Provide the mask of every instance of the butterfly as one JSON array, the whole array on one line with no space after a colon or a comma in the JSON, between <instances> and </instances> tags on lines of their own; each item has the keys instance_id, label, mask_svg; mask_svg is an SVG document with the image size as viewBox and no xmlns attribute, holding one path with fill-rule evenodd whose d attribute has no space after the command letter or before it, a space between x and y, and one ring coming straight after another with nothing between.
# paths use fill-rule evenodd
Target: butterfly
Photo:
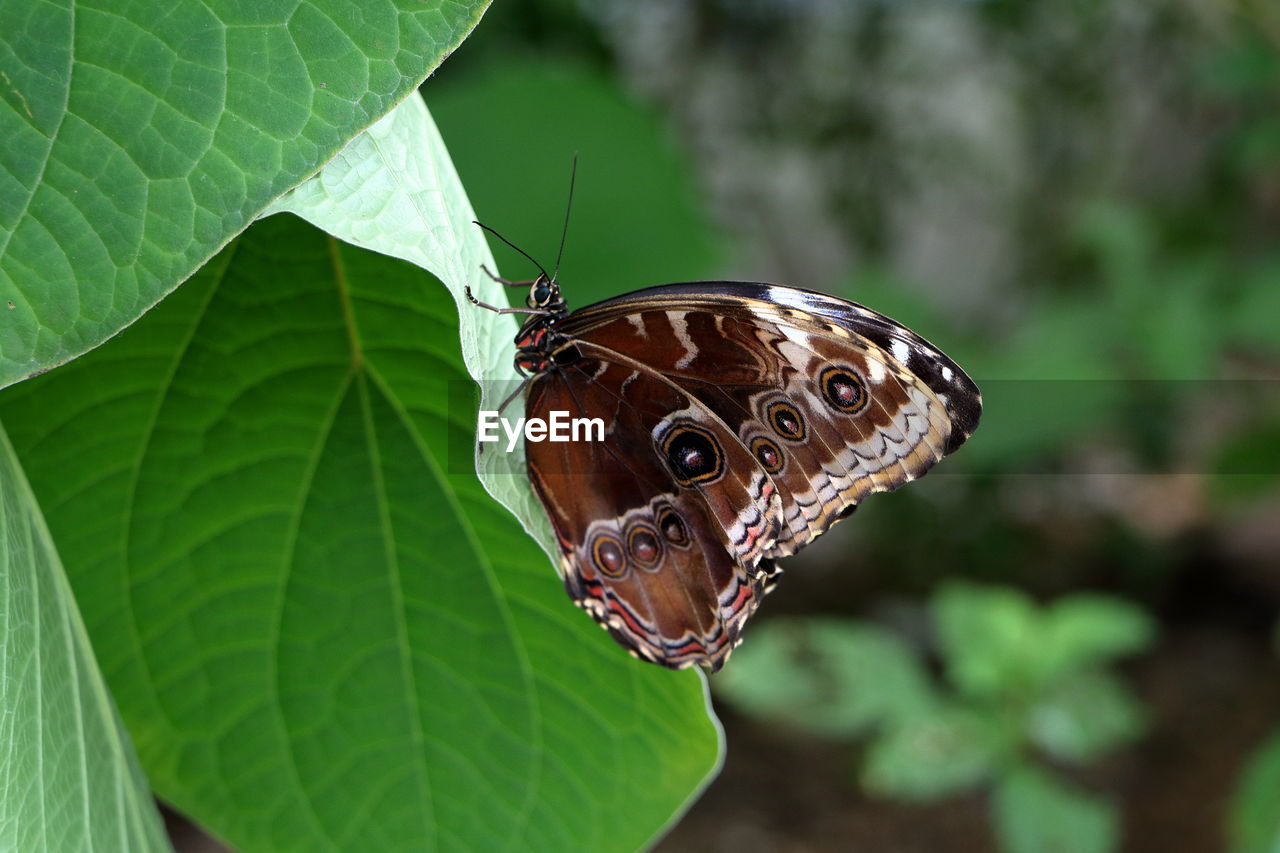
<instances>
[{"instance_id":1,"label":"butterfly","mask_svg":"<svg viewBox=\"0 0 1280 853\"><path fill-rule=\"evenodd\" d=\"M603 441L526 442L528 476L556 534L563 581L569 596L635 657L678 670L695 664L716 672L740 641L744 625L777 580L776 560L795 553L852 511L867 494L894 489L918 477L964 442L977 427L981 410L980 390L958 365L922 337L885 316L853 302L801 289L758 282L713 281L657 285L569 312L556 278L541 268L533 281L509 281L484 271L501 284L528 288L525 308L499 308L467 295L471 302L494 311L529 315L516 336L515 367L525 380L525 417L547 420L554 411L603 421Z\"/></svg>"}]
</instances>

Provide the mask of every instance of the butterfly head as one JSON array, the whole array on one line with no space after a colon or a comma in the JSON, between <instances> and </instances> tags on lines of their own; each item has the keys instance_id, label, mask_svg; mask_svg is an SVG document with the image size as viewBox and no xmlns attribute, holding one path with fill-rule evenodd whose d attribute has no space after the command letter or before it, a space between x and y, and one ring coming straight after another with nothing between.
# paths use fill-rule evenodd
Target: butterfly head
<instances>
[{"instance_id":1,"label":"butterfly head","mask_svg":"<svg viewBox=\"0 0 1280 853\"><path fill-rule=\"evenodd\" d=\"M529 293L526 299L526 303L529 308L556 314L564 314L567 310L567 306L561 294L559 284L552 278L547 276L544 272L531 282Z\"/></svg>"}]
</instances>

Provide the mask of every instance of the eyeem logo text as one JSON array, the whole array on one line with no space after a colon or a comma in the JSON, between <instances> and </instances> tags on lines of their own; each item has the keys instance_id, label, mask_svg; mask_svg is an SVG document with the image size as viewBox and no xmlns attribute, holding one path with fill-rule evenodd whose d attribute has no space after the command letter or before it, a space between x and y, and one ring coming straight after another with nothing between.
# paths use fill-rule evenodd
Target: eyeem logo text
<instances>
[{"instance_id":1,"label":"eyeem logo text","mask_svg":"<svg viewBox=\"0 0 1280 853\"><path fill-rule=\"evenodd\" d=\"M514 421L501 416L498 411L481 410L479 414L478 431L478 441L487 443L498 442L501 438L498 431L500 426L507 439L506 452L513 452L521 435L529 442L549 441L553 442L604 441L604 421L600 418L570 418L568 411L552 410L548 419L520 417Z\"/></svg>"}]
</instances>

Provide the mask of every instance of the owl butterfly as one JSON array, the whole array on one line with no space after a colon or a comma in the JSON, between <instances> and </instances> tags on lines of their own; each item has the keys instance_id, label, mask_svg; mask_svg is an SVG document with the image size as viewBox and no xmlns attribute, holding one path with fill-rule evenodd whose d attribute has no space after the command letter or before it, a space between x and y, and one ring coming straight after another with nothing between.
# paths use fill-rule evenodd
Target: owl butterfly
<instances>
[{"instance_id":1,"label":"owl butterfly","mask_svg":"<svg viewBox=\"0 0 1280 853\"><path fill-rule=\"evenodd\" d=\"M922 337L881 314L836 297L765 283L716 281L659 285L569 312L556 279L539 266L540 276L529 282L496 281L528 289L527 308L497 308L467 296L482 308L530 315L516 336L516 368L526 379L525 417L548 419L551 412L604 420L604 441L527 442L528 476L553 525L561 556L561 571L567 593L635 657L676 669L696 664L717 671L740 640L744 624L773 585L776 559L794 554L852 510L870 492L890 490L918 477L971 436L979 420L982 399L976 386L956 364Z\"/></svg>"}]
</instances>

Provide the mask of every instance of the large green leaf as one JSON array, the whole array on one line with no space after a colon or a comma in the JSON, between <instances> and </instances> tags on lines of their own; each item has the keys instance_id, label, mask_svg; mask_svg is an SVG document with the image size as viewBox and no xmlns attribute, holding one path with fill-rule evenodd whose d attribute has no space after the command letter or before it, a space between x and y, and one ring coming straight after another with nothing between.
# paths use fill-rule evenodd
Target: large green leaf
<instances>
[{"instance_id":1,"label":"large green leaf","mask_svg":"<svg viewBox=\"0 0 1280 853\"><path fill-rule=\"evenodd\" d=\"M155 304L247 225L270 201L316 170L349 140L410 93L474 27L487 4L481 0L393 0L355 5L337 0L240 2L236 0L82 3L13 0L0 4L0 219L0 387L68 360L106 340Z\"/></svg>"},{"instance_id":2,"label":"large green leaf","mask_svg":"<svg viewBox=\"0 0 1280 853\"><path fill-rule=\"evenodd\" d=\"M632 660L566 599L544 555L482 488L471 468L474 387L459 362L455 305L446 291L415 266L340 244L288 215L265 219L124 334L80 360L0 394L0 409L49 516L113 690L157 791L241 849L633 849L659 830L715 765L718 743L698 675L665 671Z\"/></svg>"},{"instance_id":3,"label":"large green leaf","mask_svg":"<svg viewBox=\"0 0 1280 853\"><path fill-rule=\"evenodd\" d=\"M159 816L102 679L45 523L4 431L0 429L0 850L104 850L161 851L169 848Z\"/></svg>"}]
</instances>

